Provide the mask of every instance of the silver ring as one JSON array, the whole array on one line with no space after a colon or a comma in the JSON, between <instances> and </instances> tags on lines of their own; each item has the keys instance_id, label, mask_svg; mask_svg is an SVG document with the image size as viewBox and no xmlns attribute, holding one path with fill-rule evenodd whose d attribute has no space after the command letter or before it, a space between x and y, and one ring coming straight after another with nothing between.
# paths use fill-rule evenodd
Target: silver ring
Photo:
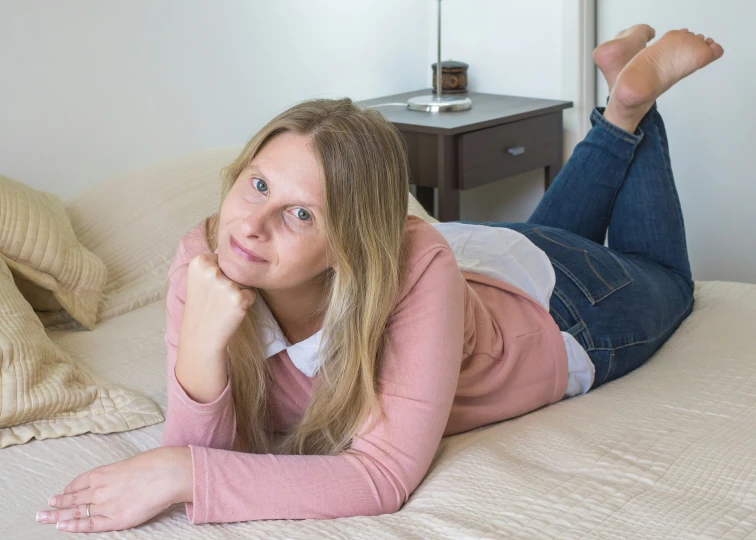
<instances>
[{"instance_id":1,"label":"silver ring","mask_svg":"<svg viewBox=\"0 0 756 540\"><path fill-rule=\"evenodd\" d=\"M90 512L91 503L90 503L86 505L86 514L87 518L89 518L91 517Z\"/></svg>"}]
</instances>

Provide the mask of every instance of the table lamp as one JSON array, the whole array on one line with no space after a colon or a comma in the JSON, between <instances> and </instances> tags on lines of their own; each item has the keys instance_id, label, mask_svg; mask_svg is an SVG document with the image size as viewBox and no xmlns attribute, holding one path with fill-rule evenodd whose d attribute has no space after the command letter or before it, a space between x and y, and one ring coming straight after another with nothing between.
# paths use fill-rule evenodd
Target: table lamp
<instances>
[{"instance_id":1,"label":"table lamp","mask_svg":"<svg viewBox=\"0 0 756 540\"><path fill-rule=\"evenodd\" d=\"M437 0L438 4L437 54L438 60L436 71L436 92L430 95L413 97L408 100L407 105L410 110L426 112L448 112L468 110L472 107L472 101L466 97L443 95L442 84L441 37L441 27L442 23L441 12L441 0Z\"/></svg>"}]
</instances>

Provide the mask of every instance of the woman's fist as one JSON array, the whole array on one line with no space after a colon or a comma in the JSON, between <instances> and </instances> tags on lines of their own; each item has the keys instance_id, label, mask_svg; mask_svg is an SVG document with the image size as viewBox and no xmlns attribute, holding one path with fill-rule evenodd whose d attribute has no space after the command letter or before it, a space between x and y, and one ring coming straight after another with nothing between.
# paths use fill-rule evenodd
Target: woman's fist
<instances>
[{"instance_id":1,"label":"woman's fist","mask_svg":"<svg viewBox=\"0 0 756 540\"><path fill-rule=\"evenodd\" d=\"M255 301L256 293L251 289L245 288L225 276L219 267L217 253L199 255L189 262L186 292L186 299L182 318L180 334L182 338L188 338L195 347L207 352L224 352L229 341L240 325L248 310Z\"/></svg>"}]
</instances>

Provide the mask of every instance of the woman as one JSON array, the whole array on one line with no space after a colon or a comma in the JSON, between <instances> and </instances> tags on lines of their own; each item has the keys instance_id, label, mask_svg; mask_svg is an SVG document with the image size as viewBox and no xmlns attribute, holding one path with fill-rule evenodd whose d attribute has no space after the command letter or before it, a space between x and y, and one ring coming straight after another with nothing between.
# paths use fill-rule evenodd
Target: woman
<instances>
[{"instance_id":1,"label":"woman","mask_svg":"<svg viewBox=\"0 0 756 540\"><path fill-rule=\"evenodd\" d=\"M675 83L724 54L714 41L683 30L670 32L649 48L654 29L640 24L595 50L594 58L612 88L607 107L592 112L593 128L574 153L527 223L430 225L407 214L408 169L400 135L374 111L360 111L347 100L305 102L281 114L252 139L226 171L221 211L184 236L171 270L167 297L168 413L161 447L79 476L49 502L59 510L40 513L39 520L69 531L107 531L140 525L173 503L184 502L191 523L288 518L322 518L389 513L399 509L424 477L442 437L517 416L616 379L643 364L693 310L693 290L682 215L672 175L665 130L654 100ZM609 250L603 246L608 226Z\"/></svg>"}]
</instances>

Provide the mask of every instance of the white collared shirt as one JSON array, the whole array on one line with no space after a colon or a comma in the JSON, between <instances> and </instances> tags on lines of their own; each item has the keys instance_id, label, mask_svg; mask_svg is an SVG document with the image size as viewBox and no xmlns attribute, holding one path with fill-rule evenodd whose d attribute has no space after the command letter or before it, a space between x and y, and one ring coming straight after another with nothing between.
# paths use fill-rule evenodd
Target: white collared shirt
<instances>
[{"instance_id":1,"label":"white collared shirt","mask_svg":"<svg viewBox=\"0 0 756 540\"><path fill-rule=\"evenodd\" d=\"M527 238L519 232L506 228L452 222L432 224L447 240L461 270L488 276L512 285L525 292L548 312L550 300L556 281L553 267L547 255ZM255 303L263 320L262 331L266 356L269 358L285 349L296 368L309 377L313 377L319 368L318 351L322 337L322 329L308 338L293 345L289 343L266 303L259 296ZM568 332L561 332L568 358L568 384L565 398L585 393L591 388L595 374L595 369L585 349Z\"/></svg>"},{"instance_id":2,"label":"white collared shirt","mask_svg":"<svg viewBox=\"0 0 756 540\"><path fill-rule=\"evenodd\" d=\"M306 339L292 345L287 339L265 301L258 295L254 305L258 307L258 312L262 319L262 333L263 343L267 359L285 349L295 367L309 377L313 377L319 367L318 352L321 343L323 330L322 329Z\"/></svg>"}]
</instances>

